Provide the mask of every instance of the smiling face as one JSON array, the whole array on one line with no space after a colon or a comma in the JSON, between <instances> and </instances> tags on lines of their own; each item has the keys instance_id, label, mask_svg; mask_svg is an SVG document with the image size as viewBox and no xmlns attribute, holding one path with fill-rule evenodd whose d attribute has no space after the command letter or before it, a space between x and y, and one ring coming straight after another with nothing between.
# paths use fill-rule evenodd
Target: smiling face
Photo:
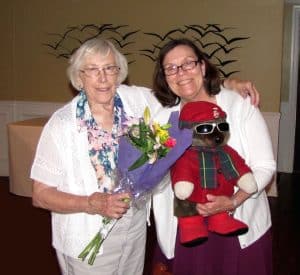
<instances>
[{"instance_id":1,"label":"smiling face","mask_svg":"<svg viewBox=\"0 0 300 275\"><path fill-rule=\"evenodd\" d=\"M112 75L107 72L107 68L110 68L110 66L115 66L116 64L114 56L111 52L107 52L109 53L105 55L95 54L91 54L87 55L81 67L79 75L82 86L85 91L87 95L88 100L91 105L104 104L112 104L116 91L118 84L118 73ZM93 71L93 70L98 72L98 75L90 75L89 71Z\"/></svg>"},{"instance_id":2,"label":"smiling face","mask_svg":"<svg viewBox=\"0 0 300 275\"><path fill-rule=\"evenodd\" d=\"M166 76L166 80L170 88L176 95L180 97L183 103L187 102L200 100L202 95L207 94L205 90L204 84L205 66L203 62L198 62L196 66L193 69L185 70L182 67L178 69L177 73L173 75ZM183 45L179 45L168 52L165 57L163 62L163 66L165 69L171 66L180 66L183 64L199 60L193 50L189 46Z\"/></svg>"}]
</instances>

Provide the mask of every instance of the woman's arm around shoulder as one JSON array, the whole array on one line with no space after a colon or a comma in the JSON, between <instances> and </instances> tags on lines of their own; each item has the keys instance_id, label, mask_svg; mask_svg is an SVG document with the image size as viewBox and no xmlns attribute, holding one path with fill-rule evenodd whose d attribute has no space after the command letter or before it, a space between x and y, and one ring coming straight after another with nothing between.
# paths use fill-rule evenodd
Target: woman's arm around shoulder
<instances>
[{"instance_id":1,"label":"woman's arm around shoulder","mask_svg":"<svg viewBox=\"0 0 300 275\"><path fill-rule=\"evenodd\" d=\"M250 95L251 103L252 105L257 106L259 105L260 99L260 95L254 84L250 81L246 80L242 80L235 78L227 78L223 80L222 85L224 88L238 92L243 98L245 98Z\"/></svg>"}]
</instances>

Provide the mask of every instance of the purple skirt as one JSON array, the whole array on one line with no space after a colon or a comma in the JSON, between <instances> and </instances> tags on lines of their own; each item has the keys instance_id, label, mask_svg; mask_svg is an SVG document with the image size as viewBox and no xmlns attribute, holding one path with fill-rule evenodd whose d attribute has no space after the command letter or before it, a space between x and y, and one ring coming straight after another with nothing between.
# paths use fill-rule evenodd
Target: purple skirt
<instances>
[{"instance_id":1,"label":"purple skirt","mask_svg":"<svg viewBox=\"0 0 300 275\"><path fill-rule=\"evenodd\" d=\"M263 236L254 243L245 249L241 249L239 242L237 237L228 237L220 236L216 234L210 233L207 241L201 244L191 247L186 247L180 244L177 236L175 251L175 258L169 261L162 253L158 245L154 254L154 264L160 262L166 264L170 272L174 275L272 275L272 237L271 230L268 230Z\"/></svg>"}]
</instances>

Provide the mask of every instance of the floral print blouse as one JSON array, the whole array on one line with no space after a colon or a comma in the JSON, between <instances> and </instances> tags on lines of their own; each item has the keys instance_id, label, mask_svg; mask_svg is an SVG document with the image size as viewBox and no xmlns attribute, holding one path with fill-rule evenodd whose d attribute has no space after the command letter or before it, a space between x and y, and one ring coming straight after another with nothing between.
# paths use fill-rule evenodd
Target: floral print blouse
<instances>
[{"instance_id":1,"label":"floral print blouse","mask_svg":"<svg viewBox=\"0 0 300 275\"><path fill-rule=\"evenodd\" d=\"M111 192L114 188L114 173L116 166L118 154L118 138L121 134L122 130L122 121L123 105L120 97L116 94L114 101L114 116L112 132L110 133L103 129L98 125L91 112L85 91L81 91L78 99L76 111L76 116L78 131L87 131L87 135L89 146L89 156L97 177L99 192Z\"/></svg>"}]
</instances>

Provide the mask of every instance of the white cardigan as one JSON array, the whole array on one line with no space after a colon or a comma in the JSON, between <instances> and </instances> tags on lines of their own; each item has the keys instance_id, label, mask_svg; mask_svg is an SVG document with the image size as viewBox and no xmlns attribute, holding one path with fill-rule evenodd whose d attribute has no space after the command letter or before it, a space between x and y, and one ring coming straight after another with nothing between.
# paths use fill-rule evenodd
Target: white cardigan
<instances>
[{"instance_id":1,"label":"white cardigan","mask_svg":"<svg viewBox=\"0 0 300 275\"><path fill-rule=\"evenodd\" d=\"M270 182L276 168L270 136L265 122L259 109L250 104L249 98L245 100L239 94L223 89L216 97L217 103L227 114L227 120L230 125L230 137L228 144L237 150L251 168L258 185L258 192L244 202L241 206L236 209L234 216L249 225L249 230L246 234L239 236L239 241L242 249L249 246L264 234L271 226L271 218L268 201L264 189ZM177 218L173 216L173 192L170 184L164 184L166 187L164 191L153 196L153 207L158 241L163 252L169 258L173 258L177 228ZM161 113L168 117L171 111L179 111L179 106L169 109L164 109ZM170 181L170 178L165 177L164 181Z\"/></svg>"},{"instance_id":2,"label":"white cardigan","mask_svg":"<svg viewBox=\"0 0 300 275\"><path fill-rule=\"evenodd\" d=\"M81 195L89 195L97 191L97 179L88 154L88 141L86 132L78 132L77 128L75 110L76 112L77 96L73 100L55 112L45 126L38 144L36 154L31 171L31 178L56 188L61 191ZM99 229L101 216L97 215L90 215L85 213L63 214L52 212L52 244L56 249L69 256L76 258L89 241L91 240ZM141 87L121 85L117 90L123 102L125 111L128 115L136 117L142 117L146 105L150 108L150 111L153 116L160 107L160 105L149 89Z\"/></svg>"}]
</instances>

